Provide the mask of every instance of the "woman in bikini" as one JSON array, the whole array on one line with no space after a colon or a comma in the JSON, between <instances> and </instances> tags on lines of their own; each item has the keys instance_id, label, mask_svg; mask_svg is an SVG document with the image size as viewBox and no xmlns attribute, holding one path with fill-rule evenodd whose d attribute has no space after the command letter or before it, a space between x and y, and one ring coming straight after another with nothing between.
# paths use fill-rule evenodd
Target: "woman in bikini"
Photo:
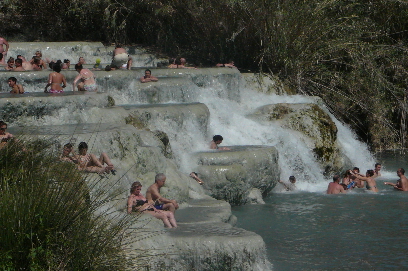
<instances>
[{"instance_id":1,"label":"woman in bikini","mask_svg":"<svg viewBox=\"0 0 408 271\"><path fill-rule=\"evenodd\" d=\"M76 64L75 66L75 70L79 73L77 77L75 79L73 83L73 91L75 91L75 88L78 81L82 81L78 84L78 91L90 91L95 92L97 91L97 87L94 74L88 69L84 69L81 64Z\"/></svg>"},{"instance_id":2,"label":"woman in bikini","mask_svg":"<svg viewBox=\"0 0 408 271\"><path fill-rule=\"evenodd\" d=\"M114 166L106 153L102 153L99 159L93 154L87 153L88 146L85 142L81 142L78 147L79 153L77 156L78 164L78 169L85 172L92 173L107 173L111 172L114 176L116 174L116 170L114 170ZM108 166L104 167L104 165L105 164Z\"/></svg>"},{"instance_id":3,"label":"woman in bikini","mask_svg":"<svg viewBox=\"0 0 408 271\"><path fill-rule=\"evenodd\" d=\"M58 93L62 93L64 88L66 87L66 80L64 75L60 74L61 69L61 65L55 64L53 66L53 72L49 74L48 83L45 88L45 91L43 92ZM48 92L48 87L51 86L51 88ZM62 87L61 85L62 83Z\"/></svg>"},{"instance_id":4,"label":"woman in bikini","mask_svg":"<svg viewBox=\"0 0 408 271\"><path fill-rule=\"evenodd\" d=\"M130 193L127 204L127 209L128 213L132 213L133 211L138 212L147 213L153 216L158 219L162 220L166 228L176 228L177 224L173 213L169 211L159 210L154 207L153 203L149 203L145 197L141 193L142 184L138 181L133 183L130 189Z\"/></svg>"},{"instance_id":5,"label":"woman in bikini","mask_svg":"<svg viewBox=\"0 0 408 271\"><path fill-rule=\"evenodd\" d=\"M350 171L352 175L359 179L367 182L367 186L366 184L367 189L372 191L374 192L378 192L378 188L376 187L376 183L374 177L373 179L374 174L374 170L367 170L366 175L366 177L362 176L363 175L356 174L352 171Z\"/></svg>"}]
</instances>

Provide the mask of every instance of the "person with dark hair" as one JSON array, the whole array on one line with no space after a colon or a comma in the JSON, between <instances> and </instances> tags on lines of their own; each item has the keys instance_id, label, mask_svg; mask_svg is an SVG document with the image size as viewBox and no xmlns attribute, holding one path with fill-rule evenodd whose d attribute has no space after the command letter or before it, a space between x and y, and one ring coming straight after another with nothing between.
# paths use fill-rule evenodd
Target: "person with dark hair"
<instances>
[{"instance_id":1,"label":"person with dark hair","mask_svg":"<svg viewBox=\"0 0 408 271\"><path fill-rule=\"evenodd\" d=\"M77 157L79 165L78 166L79 170L90 173L107 173L111 172L114 176L116 174L116 170L114 170L114 166L106 153L102 152L99 159L93 154L87 153L88 149L88 145L84 142L81 142L78 147L79 153ZM108 166L104 167L104 165L105 164Z\"/></svg>"},{"instance_id":2,"label":"person with dark hair","mask_svg":"<svg viewBox=\"0 0 408 271\"><path fill-rule=\"evenodd\" d=\"M114 65L122 69L126 69L130 70L132 66L133 61L131 57L127 54L126 50L124 48L123 49L121 44L117 44L113 52L111 67Z\"/></svg>"},{"instance_id":3,"label":"person with dark hair","mask_svg":"<svg viewBox=\"0 0 408 271\"><path fill-rule=\"evenodd\" d=\"M225 150L231 150L230 148L224 147L219 147L218 145L222 143L223 139L224 138L220 135L215 135L214 137L213 135L213 139L210 143L210 149Z\"/></svg>"},{"instance_id":4,"label":"person with dark hair","mask_svg":"<svg viewBox=\"0 0 408 271\"><path fill-rule=\"evenodd\" d=\"M17 59L21 59L22 61L22 65L23 69L27 71L32 70L33 70L33 68L32 64L27 61L24 56L20 55L19 56L18 54Z\"/></svg>"},{"instance_id":5,"label":"person with dark hair","mask_svg":"<svg viewBox=\"0 0 408 271\"><path fill-rule=\"evenodd\" d=\"M146 195L148 201L150 202L154 202L154 207L159 210L167 210L172 212L172 213L176 212L174 211L179 208L179 206L176 200L170 200L165 198L161 196L160 192L160 188L164 186L165 184L166 178L165 174L161 173L160 173L155 176L155 183L150 186L147 190Z\"/></svg>"},{"instance_id":6,"label":"person with dark hair","mask_svg":"<svg viewBox=\"0 0 408 271\"><path fill-rule=\"evenodd\" d=\"M133 211L143 213L147 213L153 216L158 219L162 220L166 228L177 228L177 224L173 212L169 211L161 210L155 208L152 202L148 202L148 201L141 193L142 184L138 180L131 185L130 191L130 195L127 202L127 210L130 215Z\"/></svg>"},{"instance_id":7,"label":"person with dark hair","mask_svg":"<svg viewBox=\"0 0 408 271\"><path fill-rule=\"evenodd\" d=\"M294 176L290 176L289 179L289 184L286 183L280 180L278 182L282 184L285 188L286 191L291 191L296 190L296 187L295 182L296 184L296 178Z\"/></svg>"},{"instance_id":8,"label":"person with dark hair","mask_svg":"<svg viewBox=\"0 0 408 271\"><path fill-rule=\"evenodd\" d=\"M16 60L15 58L15 69L14 67L13 71L25 71L25 70L22 66L22 59L17 58Z\"/></svg>"},{"instance_id":9,"label":"person with dark hair","mask_svg":"<svg viewBox=\"0 0 408 271\"><path fill-rule=\"evenodd\" d=\"M48 82L45 88L44 92L57 93L61 93L63 92L63 88L65 88L67 83L64 75L60 73L61 71L61 63L55 63L53 66L53 72L49 74ZM51 86L50 90L48 91L48 86Z\"/></svg>"},{"instance_id":10,"label":"person with dark hair","mask_svg":"<svg viewBox=\"0 0 408 271\"><path fill-rule=\"evenodd\" d=\"M34 70L38 70L47 69L47 67L46 63L42 59L42 55L41 51L36 51L34 56L33 57L30 61L30 62L33 66Z\"/></svg>"},{"instance_id":11,"label":"person with dark hair","mask_svg":"<svg viewBox=\"0 0 408 271\"><path fill-rule=\"evenodd\" d=\"M140 80L142 83L151 82L157 82L158 80L159 79L151 75L151 70L147 69L145 71L145 76L141 77Z\"/></svg>"},{"instance_id":12,"label":"person with dark hair","mask_svg":"<svg viewBox=\"0 0 408 271\"><path fill-rule=\"evenodd\" d=\"M353 175L360 180L365 181L367 182L366 186L367 190L370 190L374 192L378 192L378 189L377 189L375 180L373 176L374 176L374 170L367 170L366 175L365 177L359 174L355 174L352 170L351 174L352 172L352 176Z\"/></svg>"},{"instance_id":13,"label":"person with dark hair","mask_svg":"<svg viewBox=\"0 0 408 271\"><path fill-rule=\"evenodd\" d=\"M7 67L6 65L5 70L12 71L14 69L14 65L15 61L13 57L10 57L7 62Z\"/></svg>"},{"instance_id":14,"label":"person with dark hair","mask_svg":"<svg viewBox=\"0 0 408 271\"><path fill-rule=\"evenodd\" d=\"M22 94L24 93L24 89L22 85L21 84L17 84L17 79L15 77L12 77L8 78L8 85L11 87L12 91L11 89L10 93L15 94Z\"/></svg>"},{"instance_id":15,"label":"person with dark hair","mask_svg":"<svg viewBox=\"0 0 408 271\"><path fill-rule=\"evenodd\" d=\"M400 179L398 180L396 184L389 182L384 182L385 185L389 185L394 187L394 189L401 191L408 191L408 179L404 176L405 172L404 168L400 168L397 170L397 174Z\"/></svg>"},{"instance_id":16,"label":"person with dark hair","mask_svg":"<svg viewBox=\"0 0 408 271\"><path fill-rule=\"evenodd\" d=\"M62 153L59 160L76 164L78 164L78 160L76 156L73 152L73 145L70 143L68 143L64 145ZM74 155L71 155L72 154Z\"/></svg>"},{"instance_id":17,"label":"person with dark hair","mask_svg":"<svg viewBox=\"0 0 408 271\"><path fill-rule=\"evenodd\" d=\"M374 178L380 177L381 175L380 171L382 167L383 166L379 163L377 163L375 164L374 173Z\"/></svg>"},{"instance_id":18,"label":"person with dark hair","mask_svg":"<svg viewBox=\"0 0 408 271\"><path fill-rule=\"evenodd\" d=\"M75 66L75 70L79 73L77 77L74 79L73 86L73 91L75 91L76 84L80 81L78 85L78 91L90 91L95 92L97 91L97 87L94 74L88 69L83 68L81 64L76 64Z\"/></svg>"},{"instance_id":19,"label":"person with dark hair","mask_svg":"<svg viewBox=\"0 0 408 271\"><path fill-rule=\"evenodd\" d=\"M339 184L340 182L340 176L338 175L334 175L333 178L333 182L330 182L328 186L327 192L325 193L329 194L333 194L346 193L346 191L343 187L343 186Z\"/></svg>"},{"instance_id":20,"label":"person with dark hair","mask_svg":"<svg viewBox=\"0 0 408 271\"><path fill-rule=\"evenodd\" d=\"M62 67L62 69L69 69L70 67L70 60L68 59L64 59Z\"/></svg>"}]
</instances>

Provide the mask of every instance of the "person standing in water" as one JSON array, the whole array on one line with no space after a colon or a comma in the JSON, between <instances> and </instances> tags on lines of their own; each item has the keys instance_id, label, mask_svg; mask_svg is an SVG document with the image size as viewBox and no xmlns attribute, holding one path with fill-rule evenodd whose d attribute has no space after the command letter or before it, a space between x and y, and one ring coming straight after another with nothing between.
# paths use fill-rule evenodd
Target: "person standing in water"
<instances>
[{"instance_id":1,"label":"person standing in water","mask_svg":"<svg viewBox=\"0 0 408 271\"><path fill-rule=\"evenodd\" d=\"M396 184L389 182L384 182L385 185L389 185L394 187L394 189L401 191L408 191L408 180L404 174L405 174L405 170L403 168L399 168L397 171L397 174L400 179L398 180Z\"/></svg>"},{"instance_id":2,"label":"person standing in water","mask_svg":"<svg viewBox=\"0 0 408 271\"><path fill-rule=\"evenodd\" d=\"M370 190L374 192L378 192L378 188L376 187L376 183L374 177L374 170L367 170L366 175L365 177L361 175L357 174L356 175L353 171L352 174L352 175L356 177L356 178L360 180L365 181L367 182L366 186L367 190Z\"/></svg>"},{"instance_id":3,"label":"person standing in water","mask_svg":"<svg viewBox=\"0 0 408 271\"><path fill-rule=\"evenodd\" d=\"M343 187L343 186L339 184L340 182L340 177L339 175L335 175L334 177L333 175L333 182L329 183L328 188L326 193L329 194L333 194L346 193L346 192Z\"/></svg>"},{"instance_id":4,"label":"person standing in water","mask_svg":"<svg viewBox=\"0 0 408 271\"><path fill-rule=\"evenodd\" d=\"M95 92L97 91L97 87L94 74L88 69L84 69L81 64L75 64L75 70L80 74L74 79L73 86L73 91L75 91L75 89L77 82L81 81L78 85L78 91L90 91Z\"/></svg>"},{"instance_id":5,"label":"person standing in water","mask_svg":"<svg viewBox=\"0 0 408 271\"><path fill-rule=\"evenodd\" d=\"M210 143L210 149L223 150L231 150L230 148L224 147L219 147L218 145L222 143L223 139L224 138L220 135L215 135L214 134L213 139Z\"/></svg>"},{"instance_id":6,"label":"person standing in water","mask_svg":"<svg viewBox=\"0 0 408 271\"><path fill-rule=\"evenodd\" d=\"M53 72L49 74L48 82L45 88L44 92L57 93L61 93L63 92L63 88L65 88L67 83L64 75L60 73L61 71L61 65L57 64L53 64ZM50 90L48 92L48 87L49 87L51 86Z\"/></svg>"},{"instance_id":7,"label":"person standing in water","mask_svg":"<svg viewBox=\"0 0 408 271\"><path fill-rule=\"evenodd\" d=\"M376 163L375 165L374 174L373 178L376 178L381 176L380 169L381 171L382 165L380 163Z\"/></svg>"},{"instance_id":8,"label":"person standing in water","mask_svg":"<svg viewBox=\"0 0 408 271\"><path fill-rule=\"evenodd\" d=\"M292 191L296 190L296 184L295 186L296 180L297 179L293 176L290 176L289 179L289 184L286 183L280 180L278 182L282 184L285 188L286 191Z\"/></svg>"}]
</instances>

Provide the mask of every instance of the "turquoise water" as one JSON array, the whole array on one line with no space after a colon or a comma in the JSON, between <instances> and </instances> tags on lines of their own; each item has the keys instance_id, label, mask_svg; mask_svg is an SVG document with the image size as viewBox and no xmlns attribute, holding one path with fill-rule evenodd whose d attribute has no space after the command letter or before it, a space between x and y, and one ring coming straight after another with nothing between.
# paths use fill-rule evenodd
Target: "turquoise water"
<instances>
[{"instance_id":1,"label":"turquoise water","mask_svg":"<svg viewBox=\"0 0 408 271\"><path fill-rule=\"evenodd\" d=\"M393 191L391 187L383 185L384 180L397 180L396 175L390 171L381 180L376 181L381 193L375 194L359 189L344 195L327 195L322 192L306 192L274 193L265 200L266 205L253 205L233 207L233 212L238 218L237 226L257 233L262 236L266 244L268 256L274 266L274 270L408 270L408 199L408 192ZM382 161L390 161L383 165L390 170L393 170L405 164L405 154L401 154L389 152L376 157Z\"/></svg>"}]
</instances>

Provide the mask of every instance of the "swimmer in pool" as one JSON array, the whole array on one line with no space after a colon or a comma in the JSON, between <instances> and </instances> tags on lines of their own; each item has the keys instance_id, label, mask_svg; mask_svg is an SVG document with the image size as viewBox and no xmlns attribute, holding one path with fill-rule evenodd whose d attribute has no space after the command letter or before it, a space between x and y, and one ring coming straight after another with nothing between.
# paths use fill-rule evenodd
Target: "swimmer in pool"
<instances>
[{"instance_id":1,"label":"swimmer in pool","mask_svg":"<svg viewBox=\"0 0 408 271\"><path fill-rule=\"evenodd\" d=\"M95 92L97 91L97 87L94 74L88 69L82 68L84 67L80 64L75 64L75 70L80 74L74 79L73 86L73 91L75 91L76 84L80 81L80 82L77 87L79 92L80 91L84 91Z\"/></svg>"},{"instance_id":2,"label":"swimmer in pool","mask_svg":"<svg viewBox=\"0 0 408 271\"><path fill-rule=\"evenodd\" d=\"M397 174L400 179L398 180L396 184L389 182L384 182L385 185L389 185L394 187L394 189L401 191L408 191L408 180L405 176L405 171L403 168L399 168L397 171Z\"/></svg>"},{"instance_id":3,"label":"swimmer in pool","mask_svg":"<svg viewBox=\"0 0 408 271\"><path fill-rule=\"evenodd\" d=\"M10 77L8 80L8 85L11 87L12 91L11 89L10 93L15 94L22 94L24 93L24 89L22 85L21 84L17 84L17 79L14 77Z\"/></svg>"},{"instance_id":4,"label":"swimmer in pool","mask_svg":"<svg viewBox=\"0 0 408 271\"><path fill-rule=\"evenodd\" d=\"M286 183L280 180L278 182L282 184L285 188L286 191L292 191L296 190L296 184L295 186L296 180L297 179L293 176L290 176L289 179L289 184Z\"/></svg>"},{"instance_id":5,"label":"swimmer in pool","mask_svg":"<svg viewBox=\"0 0 408 271\"><path fill-rule=\"evenodd\" d=\"M374 177L374 170L367 170L366 175L365 177L361 175L357 174L356 175L353 171L351 172L353 176L360 180L365 181L367 182L366 186L367 190L370 190L374 192L378 192L378 188L376 187L376 183Z\"/></svg>"},{"instance_id":6,"label":"swimmer in pool","mask_svg":"<svg viewBox=\"0 0 408 271\"><path fill-rule=\"evenodd\" d=\"M55 93L61 93L63 92L63 88L65 88L67 83L64 75L60 73L61 71L61 65L57 63L53 65L53 72L49 74L48 82L45 88L44 92ZM48 86L49 87L51 86L50 90L48 90Z\"/></svg>"},{"instance_id":7,"label":"swimmer in pool","mask_svg":"<svg viewBox=\"0 0 408 271\"><path fill-rule=\"evenodd\" d=\"M210 143L210 149L223 150L231 150L230 148L224 147L219 147L218 145L222 143L223 139L224 138L220 135L215 135L214 137L213 135L213 139Z\"/></svg>"}]
</instances>

